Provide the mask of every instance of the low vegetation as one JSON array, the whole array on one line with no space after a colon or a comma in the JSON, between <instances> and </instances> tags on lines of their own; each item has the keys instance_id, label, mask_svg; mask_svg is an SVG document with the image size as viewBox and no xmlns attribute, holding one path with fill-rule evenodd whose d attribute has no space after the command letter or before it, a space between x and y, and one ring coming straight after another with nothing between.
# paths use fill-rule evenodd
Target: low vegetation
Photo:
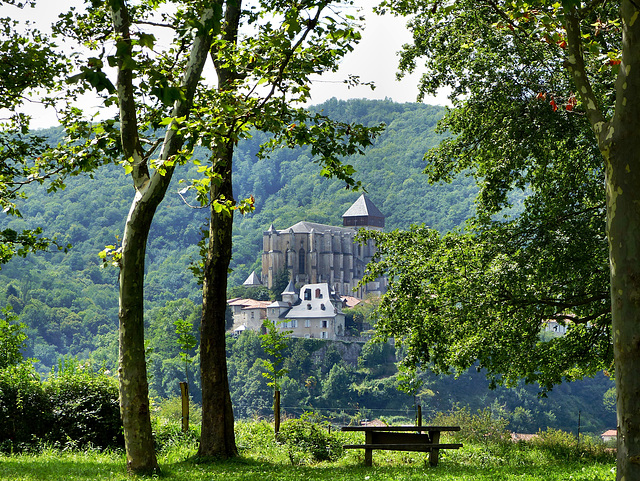
<instances>
[{"instance_id":1,"label":"low vegetation","mask_svg":"<svg viewBox=\"0 0 640 481\"><path fill-rule=\"evenodd\" d=\"M362 433L342 432L315 415L284 421L280 436L276 439L272 424L264 420L242 421L236 423L236 435L241 457L230 461L204 462L196 458L199 431L196 426L186 433L181 432L173 414L163 417L172 410L162 406L155 412L154 427L162 479L169 480L297 480L421 480L426 479L451 480L562 480L603 481L615 479L615 455L602 444L590 439L581 439L579 445L571 434L553 430L539 432L537 437L527 442L511 442L500 419L493 419L486 410L471 414L467 409L454 410L430 421L466 422L456 437L463 440L465 447L456 451L441 451L439 467L429 467L427 454L378 451L373 454L374 467L363 466L364 452L359 450L341 450L342 444L359 442ZM90 446L79 449L54 448L49 444L37 444L27 452L0 455L0 479L23 480L131 480L126 472L123 451L116 449L100 450Z\"/></svg>"}]
</instances>

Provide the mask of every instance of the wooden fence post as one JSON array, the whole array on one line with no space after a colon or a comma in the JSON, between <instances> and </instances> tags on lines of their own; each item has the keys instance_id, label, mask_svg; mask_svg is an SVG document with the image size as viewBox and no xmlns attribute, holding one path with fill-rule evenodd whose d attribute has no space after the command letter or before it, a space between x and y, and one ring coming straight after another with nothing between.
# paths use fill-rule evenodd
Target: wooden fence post
<instances>
[{"instance_id":1,"label":"wooden fence post","mask_svg":"<svg viewBox=\"0 0 640 481\"><path fill-rule=\"evenodd\" d=\"M182 431L186 433L189 429L189 391L187 382L180 382L181 397L182 403Z\"/></svg>"},{"instance_id":2,"label":"wooden fence post","mask_svg":"<svg viewBox=\"0 0 640 481\"><path fill-rule=\"evenodd\" d=\"M275 424L274 430L276 435L280 434L279 433L280 425L280 392L281 391L278 390L274 391L274 426Z\"/></svg>"}]
</instances>

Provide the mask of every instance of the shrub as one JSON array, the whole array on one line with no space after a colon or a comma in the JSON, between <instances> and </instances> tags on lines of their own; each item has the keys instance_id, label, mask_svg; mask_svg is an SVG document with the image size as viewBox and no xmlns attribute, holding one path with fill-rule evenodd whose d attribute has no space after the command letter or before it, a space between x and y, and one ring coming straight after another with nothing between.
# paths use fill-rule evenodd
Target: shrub
<instances>
[{"instance_id":1,"label":"shrub","mask_svg":"<svg viewBox=\"0 0 640 481\"><path fill-rule=\"evenodd\" d=\"M319 424L304 418L288 420L283 423L279 435L279 439L286 447L292 464L298 464L309 460L318 461L335 460L341 457L343 450L341 442L336 437L329 432L327 423Z\"/></svg>"},{"instance_id":2,"label":"shrub","mask_svg":"<svg viewBox=\"0 0 640 481\"><path fill-rule=\"evenodd\" d=\"M569 460L578 458L591 460L601 462L612 462L615 458L615 451L610 449L597 438L592 438L588 436L581 436L579 444L574 434L551 428L549 428L545 431L539 431L537 437L532 440L532 445L548 453L556 459Z\"/></svg>"},{"instance_id":3,"label":"shrub","mask_svg":"<svg viewBox=\"0 0 640 481\"><path fill-rule=\"evenodd\" d=\"M506 430L509 421L499 416L493 416L490 409L479 410L475 413L471 413L468 407L464 407L453 409L447 413L443 413L437 414L431 422L432 425L457 426L462 427L460 432L450 434L453 438L464 441L474 441L497 442L510 438Z\"/></svg>"},{"instance_id":4,"label":"shrub","mask_svg":"<svg viewBox=\"0 0 640 481\"><path fill-rule=\"evenodd\" d=\"M122 447L124 443L119 407L117 381L103 372L95 373L89 363L81 364L76 360L66 359L60 362L57 372L52 371L48 380L43 383L44 390L51 402L53 426L46 438L55 445L64 446L71 444L75 446L90 444L100 448L115 447Z\"/></svg>"},{"instance_id":5,"label":"shrub","mask_svg":"<svg viewBox=\"0 0 640 481\"><path fill-rule=\"evenodd\" d=\"M182 400L180 396L174 396L166 399L154 399L153 406L153 417L160 419L164 418L166 419L178 423L176 424L181 426L182 416ZM191 399L190 398L189 407L189 421L190 425L200 425L202 418L202 410L200 406Z\"/></svg>"},{"instance_id":6,"label":"shrub","mask_svg":"<svg viewBox=\"0 0 640 481\"><path fill-rule=\"evenodd\" d=\"M182 431L181 422L164 418L153 418L152 425L156 449L161 452L174 447L183 447L188 446L195 447L199 441L200 437L200 427L196 425L190 425L189 430L185 432Z\"/></svg>"},{"instance_id":7,"label":"shrub","mask_svg":"<svg viewBox=\"0 0 640 481\"><path fill-rule=\"evenodd\" d=\"M44 437L51 425L51 404L44 391L39 377L31 363L21 363L21 364L9 366L0 371L0 450L4 452L24 449L28 444Z\"/></svg>"}]
</instances>

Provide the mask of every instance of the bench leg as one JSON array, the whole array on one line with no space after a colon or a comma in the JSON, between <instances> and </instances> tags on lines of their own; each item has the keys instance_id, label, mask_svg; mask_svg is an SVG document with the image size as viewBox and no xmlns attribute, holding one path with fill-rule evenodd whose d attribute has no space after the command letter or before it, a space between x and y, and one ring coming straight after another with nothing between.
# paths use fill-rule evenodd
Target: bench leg
<instances>
[{"instance_id":1,"label":"bench leg","mask_svg":"<svg viewBox=\"0 0 640 481\"><path fill-rule=\"evenodd\" d=\"M434 467L438 465L439 449L432 449L430 452L429 456L429 460L430 466ZM439 442L440 437L440 433L439 431L437 432L432 432L431 435L431 443L436 444L440 443Z\"/></svg>"},{"instance_id":2,"label":"bench leg","mask_svg":"<svg viewBox=\"0 0 640 481\"><path fill-rule=\"evenodd\" d=\"M365 448L365 459L364 457L365 466L372 466L372 454L373 450L370 448ZM373 444L373 434L370 430L365 433L365 443L368 444Z\"/></svg>"},{"instance_id":3,"label":"bench leg","mask_svg":"<svg viewBox=\"0 0 640 481\"><path fill-rule=\"evenodd\" d=\"M369 448L365 448L365 453L364 462L365 466L372 466L372 454L373 450Z\"/></svg>"}]
</instances>

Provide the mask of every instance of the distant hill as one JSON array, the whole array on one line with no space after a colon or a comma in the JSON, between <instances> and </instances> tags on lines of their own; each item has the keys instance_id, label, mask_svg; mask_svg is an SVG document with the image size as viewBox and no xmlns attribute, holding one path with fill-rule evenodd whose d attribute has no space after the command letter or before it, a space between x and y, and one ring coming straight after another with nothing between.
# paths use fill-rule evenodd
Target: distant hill
<instances>
[{"instance_id":1,"label":"distant hill","mask_svg":"<svg viewBox=\"0 0 640 481\"><path fill-rule=\"evenodd\" d=\"M117 325L117 271L113 268L102 269L97 253L106 245L118 243L133 193L129 180L120 166L101 167L92 177L70 178L64 191L48 195L44 187L31 186L28 199L20 207L25 218L2 218L0 227L27 228L43 226L45 234L74 245L68 253L54 252L15 259L0 269L0 286L12 286L11 295L0 287L0 305L10 301L28 327L29 355L41 359L43 369L50 367L63 354L112 358L114 348L113 334ZM356 167L357 175L371 198L386 216L387 229L406 228L413 223L424 223L442 231L461 225L472 211L476 188L472 178L462 177L449 185L430 185L422 173L424 153L440 139L433 129L443 114L443 108L426 105L363 100L338 101L334 99L314 108L338 119L370 125L385 122L386 130L364 156L344 159ZM251 215L235 217L234 247L229 286L241 284L251 271L260 269L263 231L272 223L278 228L285 228L301 220L340 225L342 214L360 194L345 189L341 183L320 177L307 149L278 149L267 159L256 159L258 148L267 138L258 132L238 146L234 171L234 190L238 198L255 195L257 208ZM174 182L156 215L149 240L146 273L146 307L157 310L170 300L189 299L198 305L201 298L200 289L188 266L199 257L198 242L207 219L207 210L187 207L177 193L180 180L198 176L195 168L186 166L176 170ZM50 129L44 132L56 141L61 132ZM110 354L100 354L100 349L109 350Z\"/></svg>"}]
</instances>

